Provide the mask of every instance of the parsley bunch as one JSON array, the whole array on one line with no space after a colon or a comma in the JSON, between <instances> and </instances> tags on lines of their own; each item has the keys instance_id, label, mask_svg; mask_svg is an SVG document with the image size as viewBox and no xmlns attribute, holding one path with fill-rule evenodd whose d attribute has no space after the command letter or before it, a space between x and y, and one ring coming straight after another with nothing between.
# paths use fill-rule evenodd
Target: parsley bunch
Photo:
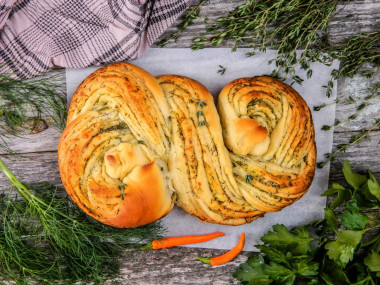
<instances>
[{"instance_id":1,"label":"parsley bunch","mask_svg":"<svg viewBox=\"0 0 380 285\"><path fill-rule=\"evenodd\" d=\"M306 225L290 230L283 225L273 225L273 231L267 232L260 240L264 243L256 246L262 254L250 257L246 263L241 264L233 275L244 284L294 284L300 282L309 282L306 284L378 284L380 280L380 236L378 230L380 223L379 211L380 207L380 185L370 171L365 175L352 172L349 162L345 161L343 169L343 173L348 185L333 184L332 188L323 193L323 196L337 196L324 211L325 215L324 219L316 220Z\"/></svg>"}]
</instances>

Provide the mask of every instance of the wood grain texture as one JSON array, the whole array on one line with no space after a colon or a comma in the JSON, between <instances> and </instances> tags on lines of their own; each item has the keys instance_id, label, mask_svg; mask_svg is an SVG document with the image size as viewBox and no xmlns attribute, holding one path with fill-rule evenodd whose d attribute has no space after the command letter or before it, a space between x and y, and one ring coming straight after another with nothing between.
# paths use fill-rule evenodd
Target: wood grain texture
<instances>
[{"instance_id":1,"label":"wood grain texture","mask_svg":"<svg viewBox=\"0 0 380 285\"><path fill-rule=\"evenodd\" d=\"M204 249L182 248L173 248L146 252L136 251L127 253L122 262L123 266L122 273L124 277L122 284L201 284L239 284L231 275L241 263L246 261L247 257L252 253L244 252L237 257L231 262L224 265L213 267L202 263L195 258L198 257L210 257L222 254L226 251L218 250ZM138 259L138 264L135 263Z\"/></svg>"},{"instance_id":2,"label":"wood grain texture","mask_svg":"<svg viewBox=\"0 0 380 285\"><path fill-rule=\"evenodd\" d=\"M174 248L165 250L144 252L138 251L128 252L121 261L124 279L120 281L124 284L239 284L232 276L238 265L246 260L250 253L244 252L233 261L225 265L212 268L195 260L198 255L203 257L219 255L225 251L218 250L197 249L185 248ZM28 139L19 138L9 141L11 147L24 154L13 158L0 152L1 157L18 178L27 183L49 181L57 185L61 183L58 171L56 151L60 133L50 128L36 135L26 135ZM349 3L341 3L340 8L346 7L335 14L332 20L330 32L331 43L340 43L358 32L371 31L379 28L380 22L380 0L356 0ZM345 158L350 160L354 171L362 171L366 169L373 169L376 178L380 180L380 147L378 143L380 139L380 130L372 133L372 140L362 142L349 149L344 153L340 153L331 165L330 178L330 183L345 183L341 171ZM379 99L375 99L363 111L353 123L346 123L335 128L334 137L334 150L338 144L349 142L349 138L363 128L369 127L374 118L380 111L380 104ZM368 95L367 89L380 81L380 74L378 71L370 81L359 75L352 78L341 78L338 82L338 97L342 99L350 97L362 98ZM201 15L207 15L211 20L227 14L229 10L244 2L243 0L226 1L218 0L209 0L201 10ZM192 39L204 31L205 24L198 20L184 32L177 43L171 43L166 47L190 47ZM336 111L337 119L344 121L347 116L354 113L356 109L356 104L338 103ZM0 189L7 189L9 184L4 176L0 173ZM49 73L64 79L64 70L60 69ZM170 35L176 29L171 28L162 37ZM63 82L62 88L66 89Z\"/></svg>"},{"instance_id":3,"label":"wood grain texture","mask_svg":"<svg viewBox=\"0 0 380 285\"><path fill-rule=\"evenodd\" d=\"M24 154L16 156L8 155L2 155L1 158L7 166L15 175L19 180L27 184L45 181L51 182L55 185L61 185L61 182L58 169L57 152L40 152L36 153L32 153ZM10 184L2 172L0 174L0 190L9 189Z\"/></svg>"},{"instance_id":4,"label":"wood grain texture","mask_svg":"<svg viewBox=\"0 0 380 285\"><path fill-rule=\"evenodd\" d=\"M359 131L371 127L375 122L374 118L380 118L380 89L377 90L377 96L369 100L367 105L358 115L354 120L347 120L349 116L355 114L357 108L361 103L365 102L364 98L375 93L369 90L377 84L380 84L380 71L378 71L372 66L366 65L361 68L361 72L368 70L374 72L373 77L369 79L359 74L356 75L351 78L343 77L338 80L338 97L340 101L337 105L336 112L336 120L343 122L339 126L335 127L334 132ZM350 97L354 99L354 103L348 102Z\"/></svg>"}]
</instances>

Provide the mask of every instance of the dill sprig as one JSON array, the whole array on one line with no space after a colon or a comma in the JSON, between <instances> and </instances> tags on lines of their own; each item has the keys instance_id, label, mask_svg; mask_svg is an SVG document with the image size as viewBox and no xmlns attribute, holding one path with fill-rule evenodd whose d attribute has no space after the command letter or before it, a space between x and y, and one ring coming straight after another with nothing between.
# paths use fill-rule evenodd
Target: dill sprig
<instances>
[{"instance_id":1,"label":"dill sprig","mask_svg":"<svg viewBox=\"0 0 380 285\"><path fill-rule=\"evenodd\" d=\"M41 282L47 284L73 284L77 282L91 282L98 284L119 277L119 268L118 259L125 248L133 248L140 242L162 237L164 229L157 223L134 229L117 229L103 225L91 219L67 198L58 198L56 187L46 183L41 183L30 186L22 184L0 160L0 168L12 184L12 188L8 196L2 195L0 201L0 264L0 278L20 284L30 284L30 282ZM15 190L23 199L11 199Z\"/></svg>"},{"instance_id":2,"label":"dill sprig","mask_svg":"<svg viewBox=\"0 0 380 285\"><path fill-rule=\"evenodd\" d=\"M37 78L25 80L16 79L7 74L0 74L0 148L12 152L7 146L6 139L15 136L22 135L27 130L33 131L42 122L42 117L46 117L51 123L55 127L60 130L64 130L67 114L67 109L65 95L60 89L56 80L52 77L37 79Z\"/></svg>"}]
</instances>

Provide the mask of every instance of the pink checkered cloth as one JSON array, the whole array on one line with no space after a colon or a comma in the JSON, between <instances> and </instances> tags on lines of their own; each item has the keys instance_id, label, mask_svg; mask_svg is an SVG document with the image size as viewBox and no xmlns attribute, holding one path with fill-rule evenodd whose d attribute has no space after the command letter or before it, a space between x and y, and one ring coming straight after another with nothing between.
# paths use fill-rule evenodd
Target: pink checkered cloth
<instances>
[{"instance_id":1,"label":"pink checkered cloth","mask_svg":"<svg viewBox=\"0 0 380 285\"><path fill-rule=\"evenodd\" d=\"M0 72L11 72L22 78L28 78L48 70L54 66L78 68L107 63L134 59L142 55L147 49L177 18L188 6L192 0L52 0L0 0Z\"/></svg>"}]
</instances>

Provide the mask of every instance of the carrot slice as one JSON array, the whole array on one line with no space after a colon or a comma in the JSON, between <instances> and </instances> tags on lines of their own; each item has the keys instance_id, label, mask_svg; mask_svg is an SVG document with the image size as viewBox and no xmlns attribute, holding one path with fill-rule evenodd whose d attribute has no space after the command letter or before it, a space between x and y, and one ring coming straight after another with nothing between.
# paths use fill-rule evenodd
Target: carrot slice
<instances>
[{"instance_id":1,"label":"carrot slice","mask_svg":"<svg viewBox=\"0 0 380 285\"><path fill-rule=\"evenodd\" d=\"M197 259L207 264L214 265L219 265L224 264L230 261L234 258L242 251L244 247L245 237L245 233L241 233L240 239L238 243L234 248L222 255L210 258L205 258L197 257Z\"/></svg>"}]
</instances>

